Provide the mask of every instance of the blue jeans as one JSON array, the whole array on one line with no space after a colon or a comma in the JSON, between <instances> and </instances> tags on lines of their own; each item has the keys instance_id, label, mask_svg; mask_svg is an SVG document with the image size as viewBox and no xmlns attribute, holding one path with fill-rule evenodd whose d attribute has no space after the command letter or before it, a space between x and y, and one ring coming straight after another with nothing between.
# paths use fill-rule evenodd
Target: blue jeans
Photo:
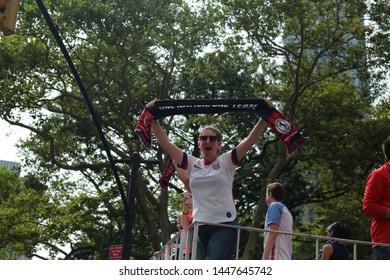
<instances>
[{"instance_id":1,"label":"blue jeans","mask_svg":"<svg viewBox=\"0 0 390 280\"><path fill-rule=\"evenodd\" d=\"M373 248L373 259L376 260L390 260L390 247L377 246Z\"/></svg>"},{"instance_id":2,"label":"blue jeans","mask_svg":"<svg viewBox=\"0 0 390 280\"><path fill-rule=\"evenodd\" d=\"M236 252L237 234L237 229L208 225L199 225L198 242L196 258L198 260L233 260ZM221 224L239 225L237 217L234 221L230 222L223 223Z\"/></svg>"}]
</instances>

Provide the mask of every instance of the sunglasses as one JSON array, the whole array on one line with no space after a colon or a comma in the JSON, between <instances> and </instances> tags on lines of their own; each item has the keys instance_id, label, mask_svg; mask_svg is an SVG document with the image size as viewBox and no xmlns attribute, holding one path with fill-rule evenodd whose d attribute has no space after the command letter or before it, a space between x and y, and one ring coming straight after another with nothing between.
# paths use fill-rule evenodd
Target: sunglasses
<instances>
[{"instance_id":1,"label":"sunglasses","mask_svg":"<svg viewBox=\"0 0 390 280\"><path fill-rule=\"evenodd\" d=\"M219 139L218 138L217 136L199 136L199 138L202 142L206 142L207 140L208 138L210 142L215 142Z\"/></svg>"}]
</instances>

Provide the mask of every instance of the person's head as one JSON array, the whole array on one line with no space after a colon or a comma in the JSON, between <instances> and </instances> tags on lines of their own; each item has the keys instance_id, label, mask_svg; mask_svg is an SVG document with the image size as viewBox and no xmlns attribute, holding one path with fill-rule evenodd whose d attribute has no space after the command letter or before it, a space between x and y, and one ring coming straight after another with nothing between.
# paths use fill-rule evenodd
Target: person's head
<instances>
[{"instance_id":1,"label":"person's head","mask_svg":"<svg viewBox=\"0 0 390 280\"><path fill-rule=\"evenodd\" d=\"M178 213L177 218L176 228L179 230L183 229L182 228L181 223L182 214L180 213Z\"/></svg>"},{"instance_id":2,"label":"person's head","mask_svg":"<svg viewBox=\"0 0 390 280\"><path fill-rule=\"evenodd\" d=\"M382 148L385 158L386 161L390 162L390 136L388 136L385 140L382 145Z\"/></svg>"},{"instance_id":3,"label":"person's head","mask_svg":"<svg viewBox=\"0 0 390 280\"><path fill-rule=\"evenodd\" d=\"M284 188L282 184L278 182L274 182L267 185L267 191L266 202L268 206L271 202L277 201L281 201L280 202L284 200L285 192Z\"/></svg>"},{"instance_id":4,"label":"person's head","mask_svg":"<svg viewBox=\"0 0 390 280\"><path fill-rule=\"evenodd\" d=\"M326 232L326 236L330 237L341 238L345 238L343 239L349 238L350 233L349 228L345 225L339 222L335 222L333 223L327 227Z\"/></svg>"},{"instance_id":5,"label":"person's head","mask_svg":"<svg viewBox=\"0 0 390 280\"><path fill-rule=\"evenodd\" d=\"M192 208L192 197L191 193L187 192L183 192L185 193L182 193L182 200L183 204L187 206L187 208Z\"/></svg>"},{"instance_id":6,"label":"person's head","mask_svg":"<svg viewBox=\"0 0 390 280\"><path fill-rule=\"evenodd\" d=\"M199 134L198 141L198 145L205 159L211 159L214 157L218 156L222 143L222 137L221 133L218 128L214 125L210 125L203 127Z\"/></svg>"}]
</instances>

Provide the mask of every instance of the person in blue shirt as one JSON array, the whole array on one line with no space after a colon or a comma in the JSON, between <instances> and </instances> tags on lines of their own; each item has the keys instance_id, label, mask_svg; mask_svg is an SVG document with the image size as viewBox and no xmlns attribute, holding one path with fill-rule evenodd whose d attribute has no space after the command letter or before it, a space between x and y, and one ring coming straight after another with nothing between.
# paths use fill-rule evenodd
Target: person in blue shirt
<instances>
[{"instance_id":1,"label":"person in blue shirt","mask_svg":"<svg viewBox=\"0 0 390 280\"><path fill-rule=\"evenodd\" d=\"M278 182L275 182L267 185L267 190L266 203L268 207L266 215L265 226L265 230L280 231L292 233L293 222L293 218L287 207L282 202L285 195L285 190L282 184ZM292 260L292 235L266 231L264 237L264 249L262 257L263 260Z\"/></svg>"}]
</instances>

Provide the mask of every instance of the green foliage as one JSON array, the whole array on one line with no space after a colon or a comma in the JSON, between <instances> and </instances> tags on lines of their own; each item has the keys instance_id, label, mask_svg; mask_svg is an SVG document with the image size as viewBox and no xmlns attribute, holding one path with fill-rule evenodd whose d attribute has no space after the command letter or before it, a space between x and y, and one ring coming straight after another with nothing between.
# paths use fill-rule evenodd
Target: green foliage
<instances>
[{"instance_id":1,"label":"green foliage","mask_svg":"<svg viewBox=\"0 0 390 280\"><path fill-rule=\"evenodd\" d=\"M34 190L22 186L22 181L17 172L13 171L9 171L4 167L0 167L0 255L0 259L15 259L19 256L29 257L34 253L36 243L39 238L42 229L39 225L42 220L42 217L40 212L43 206L47 201L47 197L43 196Z\"/></svg>"}]
</instances>

